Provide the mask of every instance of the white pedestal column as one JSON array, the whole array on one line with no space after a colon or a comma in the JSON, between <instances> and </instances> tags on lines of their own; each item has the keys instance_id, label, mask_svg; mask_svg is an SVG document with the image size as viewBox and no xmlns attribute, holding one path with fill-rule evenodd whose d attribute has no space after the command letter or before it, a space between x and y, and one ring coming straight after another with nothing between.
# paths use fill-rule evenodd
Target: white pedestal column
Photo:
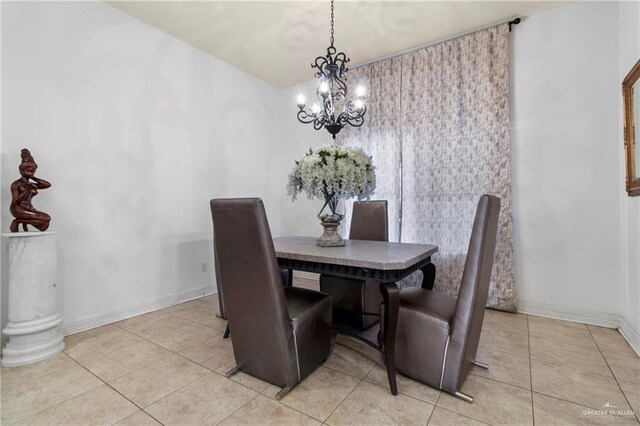
<instances>
[{"instance_id":1,"label":"white pedestal column","mask_svg":"<svg viewBox=\"0 0 640 426\"><path fill-rule=\"evenodd\" d=\"M62 322L62 317L57 311L56 277L57 263L57 232L19 232L1 234L8 242L9 287L8 292L8 325L1 331L10 338L2 353L2 367L13 367L33 363L50 357L64 351L64 340L58 325Z\"/></svg>"}]
</instances>

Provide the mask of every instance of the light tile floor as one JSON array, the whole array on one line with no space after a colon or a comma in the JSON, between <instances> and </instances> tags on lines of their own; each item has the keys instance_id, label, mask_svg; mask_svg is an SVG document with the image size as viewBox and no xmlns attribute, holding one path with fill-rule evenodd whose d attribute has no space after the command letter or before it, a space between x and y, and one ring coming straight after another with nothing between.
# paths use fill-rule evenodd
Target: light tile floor
<instances>
[{"instance_id":1,"label":"light tile floor","mask_svg":"<svg viewBox=\"0 0 640 426\"><path fill-rule=\"evenodd\" d=\"M478 356L480 360L490 365L489 370L473 369L462 390L476 397L472 405L402 376L398 377L399 396L392 397L377 352L359 341L343 336L337 337L333 352L328 361L281 401L274 400L279 388L242 373L228 379L224 375L234 364L231 341L221 339L226 322L214 316L218 309L216 295L203 298L66 337L66 352L51 359L29 366L2 370L0 377L2 387L1 406L2 424L90 425L97 424L141 425L173 424L180 425L281 425L368 425L391 424L467 425L488 424L504 425L639 424L635 414L603 415L602 410L640 413L640 360L616 330L525 315L487 311ZM296 285L315 288L318 282L297 279Z\"/></svg>"}]
</instances>

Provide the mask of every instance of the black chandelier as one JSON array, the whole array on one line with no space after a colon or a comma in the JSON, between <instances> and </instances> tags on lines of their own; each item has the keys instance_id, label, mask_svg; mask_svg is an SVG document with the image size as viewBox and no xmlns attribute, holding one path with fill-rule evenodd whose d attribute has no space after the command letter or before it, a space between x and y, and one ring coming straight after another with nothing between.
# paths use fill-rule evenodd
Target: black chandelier
<instances>
[{"instance_id":1,"label":"black chandelier","mask_svg":"<svg viewBox=\"0 0 640 426\"><path fill-rule=\"evenodd\" d=\"M306 124L313 123L314 129L319 130L324 127L335 139L338 132L347 124L358 127L363 124L366 111L365 101L365 89L361 86L356 87L356 98L352 100L347 100L347 93L346 74L348 70L346 64L350 61L343 52L338 53L334 45L334 1L331 0L331 28L330 45L327 49L327 55L317 57L311 67L317 69L315 77L318 81L316 92L318 102L307 108L303 94L298 96L297 105L299 109L297 116L299 121Z\"/></svg>"}]
</instances>

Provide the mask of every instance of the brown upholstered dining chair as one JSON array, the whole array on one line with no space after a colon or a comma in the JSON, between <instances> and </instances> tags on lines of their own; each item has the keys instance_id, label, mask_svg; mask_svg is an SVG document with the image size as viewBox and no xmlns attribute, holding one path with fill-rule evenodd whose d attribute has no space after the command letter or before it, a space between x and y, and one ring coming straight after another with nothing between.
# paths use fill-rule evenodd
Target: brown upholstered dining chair
<instances>
[{"instance_id":1,"label":"brown upholstered dining chair","mask_svg":"<svg viewBox=\"0 0 640 426\"><path fill-rule=\"evenodd\" d=\"M221 281L219 272L219 268L217 254L215 244L215 234L214 236L214 260L217 292L219 308L220 313L219 316L224 319L227 320L226 310L224 302L224 291L221 285ZM283 285L292 286L292 272L287 269L280 269L279 271ZM230 329L228 323L224 333L223 338L228 338L230 334Z\"/></svg>"},{"instance_id":2,"label":"brown upholstered dining chair","mask_svg":"<svg viewBox=\"0 0 640 426\"><path fill-rule=\"evenodd\" d=\"M331 339L331 297L326 294L306 289L283 286L277 263L273 242L262 201L257 198L241 199L218 199L210 200L216 240L215 247L221 286L224 293L224 304L230 328L236 367L227 373L228 377L240 371L283 388L277 396L278 400L285 395L298 383L314 371L329 355Z\"/></svg>"},{"instance_id":3,"label":"brown upholstered dining chair","mask_svg":"<svg viewBox=\"0 0 640 426\"><path fill-rule=\"evenodd\" d=\"M379 283L375 282L324 275L320 275L320 290L332 296L333 304L333 318L334 324L344 325L361 330L365 330L375 324L379 319L377 313L382 302L382 296L379 289ZM374 201L354 202L349 239L377 241L388 241L388 212L386 199ZM366 314L367 312L375 315Z\"/></svg>"},{"instance_id":4,"label":"brown upholstered dining chair","mask_svg":"<svg viewBox=\"0 0 640 426\"><path fill-rule=\"evenodd\" d=\"M431 386L445 391L471 403L474 397L462 393L460 389L469 371L473 365L483 368L489 367L475 360L477 352L488 294L496 243L497 227L501 200L495 196L483 195L478 204L459 292L457 299L453 297L432 291L419 288L403 289L400 294L399 316L397 325L396 346L396 367L398 372Z\"/></svg>"}]
</instances>

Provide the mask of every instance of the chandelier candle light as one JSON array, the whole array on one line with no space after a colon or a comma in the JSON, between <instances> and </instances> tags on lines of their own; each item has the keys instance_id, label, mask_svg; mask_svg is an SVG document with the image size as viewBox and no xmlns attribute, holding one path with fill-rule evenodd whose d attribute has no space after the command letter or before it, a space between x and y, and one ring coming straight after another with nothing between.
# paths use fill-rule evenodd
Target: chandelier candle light
<instances>
[{"instance_id":1,"label":"chandelier candle light","mask_svg":"<svg viewBox=\"0 0 640 426\"><path fill-rule=\"evenodd\" d=\"M324 127L332 136L334 140L341 129L348 124L358 128L363 124L366 111L365 100L365 88L361 86L356 87L356 98L352 100L347 99L347 92L346 76L348 69L345 65L350 61L344 52L338 53L334 45L334 1L331 0L331 19L330 24L331 28L330 45L327 49L327 56L318 56L311 65L312 69L317 69L315 77L318 81L316 92L317 102L310 107L306 105L305 98L301 93L298 97L297 104L299 110L296 116L300 122L307 124L312 123L315 130L319 130Z\"/></svg>"}]
</instances>

